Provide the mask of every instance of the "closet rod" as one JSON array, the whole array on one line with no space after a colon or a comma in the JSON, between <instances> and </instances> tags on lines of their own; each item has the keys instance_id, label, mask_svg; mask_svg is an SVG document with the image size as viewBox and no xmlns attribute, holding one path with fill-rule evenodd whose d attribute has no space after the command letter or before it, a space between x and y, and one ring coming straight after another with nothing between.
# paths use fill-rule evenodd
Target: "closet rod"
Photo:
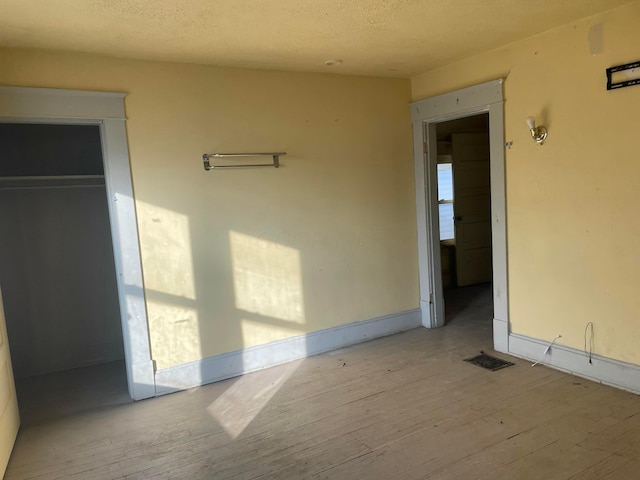
<instances>
[{"instance_id":1,"label":"closet rod","mask_svg":"<svg viewBox=\"0 0 640 480\"><path fill-rule=\"evenodd\" d=\"M279 168L279 157L286 155L286 152L265 152L261 153L220 153L204 154L203 157L204 169L208 171L215 168L231 168L254 167L272 167ZM210 158L240 157L258 157L260 156L270 156L274 159L272 163L264 164L249 164L227 165L210 165Z\"/></svg>"}]
</instances>

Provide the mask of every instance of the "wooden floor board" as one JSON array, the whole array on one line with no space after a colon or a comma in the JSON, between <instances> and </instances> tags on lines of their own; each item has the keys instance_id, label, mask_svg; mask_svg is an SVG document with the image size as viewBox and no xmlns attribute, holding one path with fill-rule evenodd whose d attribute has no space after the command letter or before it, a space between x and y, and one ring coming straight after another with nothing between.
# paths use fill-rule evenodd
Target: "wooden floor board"
<instances>
[{"instance_id":1,"label":"wooden floor board","mask_svg":"<svg viewBox=\"0 0 640 480\"><path fill-rule=\"evenodd\" d=\"M301 479L442 480L537 478L558 479L636 479L640 466L640 397L520 360L510 358L516 365L492 373L462 360L483 351L507 358L492 351L490 292L486 287L472 287L455 293L463 299L444 328L435 330L418 329L172 395L135 403L125 402L119 392L106 392L104 396L82 392L112 384L122 386L122 380L102 381L98 387L83 383L74 388L83 403L76 404L61 392L50 392L49 403L25 396L39 389L38 379L25 382L23 425L4 480L123 480L164 479L297 480ZM58 383L54 378L45 378L41 385L50 389ZM82 383L93 376L85 369L77 374ZM64 373L64 386L73 382L73 372Z\"/></svg>"}]
</instances>

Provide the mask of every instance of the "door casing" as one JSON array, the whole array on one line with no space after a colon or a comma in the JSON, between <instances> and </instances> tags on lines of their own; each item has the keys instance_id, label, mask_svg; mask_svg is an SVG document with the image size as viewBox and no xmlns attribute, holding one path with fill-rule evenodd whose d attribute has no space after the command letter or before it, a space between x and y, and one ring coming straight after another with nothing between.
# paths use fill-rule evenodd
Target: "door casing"
<instances>
[{"instance_id":1,"label":"door casing","mask_svg":"<svg viewBox=\"0 0 640 480\"><path fill-rule=\"evenodd\" d=\"M0 478L3 478L13 448L20 424L20 419L17 400L17 396L13 376L5 321L2 294L0 290Z\"/></svg>"},{"instance_id":2,"label":"door casing","mask_svg":"<svg viewBox=\"0 0 640 480\"><path fill-rule=\"evenodd\" d=\"M442 122L484 113L489 113L491 196L492 263L493 273L493 299L494 307L493 330L494 347L497 351L508 352L508 340L509 328L508 305L505 164L503 79L499 79L412 103L410 103L413 131L419 273L420 279L420 304L423 326L429 328L444 326L444 299L441 273L438 205L437 196L437 149L436 124Z\"/></svg>"},{"instance_id":3,"label":"door casing","mask_svg":"<svg viewBox=\"0 0 640 480\"><path fill-rule=\"evenodd\" d=\"M125 125L124 93L98 92L58 89L0 86L0 122L7 123L88 124L99 126L100 130L108 205L117 283L129 393L132 399L137 400L156 396L154 369L151 354L142 272L138 232Z\"/></svg>"}]
</instances>

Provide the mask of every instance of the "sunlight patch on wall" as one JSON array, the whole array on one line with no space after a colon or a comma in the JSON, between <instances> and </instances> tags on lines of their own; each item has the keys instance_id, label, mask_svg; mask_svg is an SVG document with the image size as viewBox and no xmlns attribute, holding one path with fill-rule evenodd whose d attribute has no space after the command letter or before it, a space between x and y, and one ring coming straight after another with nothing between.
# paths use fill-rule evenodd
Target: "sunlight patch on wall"
<instances>
[{"instance_id":1,"label":"sunlight patch on wall","mask_svg":"<svg viewBox=\"0 0 640 480\"><path fill-rule=\"evenodd\" d=\"M200 337L200 331L197 311L189 307L169 304L149 299L147 301L148 314L152 331L162 331L163 335L151 335L153 358L162 359L162 364L158 364L158 368L185 363L197 360L202 357Z\"/></svg>"},{"instance_id":2,"label":"sunlight patch on wall","mask_svg":"<svg viewBox=\"0 0 640 480\"><path fill-rule=\"evenodd\" d=\"M188 216L137 200L137 209L140 228L141 251L143 263L145 287L148 289L190 299L195 299L195 288L191 240L189 220Z\"/></svg>"},{"instance_id":3,"label":"sunlight patch on wall","mask_svg":"<svg viewBox=\"0 0 640 480\"><path fill-rule=\"evenodd\" d=\"M245 375L240 378L207 408L208 413L223 426L229 435L234 439L239 436L264 408L295 371L299 367L299 362L292 362L285 365L261 371L259 375Z\"/></svg>"},{"instance_id":4,"label":"sunlight patch on wall","mask_svg":"<svg viewBox=\"0 0 640 480\"><path fill-rule=\"evenodd\" d=\"M236 307L249 312L280 320L284 320L301 324L305 323L300 255L298 250L251 236L231 231L230 240L232 256Z\"/></svg>"},{"instance_id":5,"label":"sunlight patch on wall","mask_svg":"<svg viewBox=\"0 0 640 480\"><path fill-rule=\"evenodd\" d=\"M292 337L301 334L300 330L278 326L263 322L243 319L241 321L241 326L244 344L245 347L260 345L274 341Z\"/></svg>"}]
</instances>

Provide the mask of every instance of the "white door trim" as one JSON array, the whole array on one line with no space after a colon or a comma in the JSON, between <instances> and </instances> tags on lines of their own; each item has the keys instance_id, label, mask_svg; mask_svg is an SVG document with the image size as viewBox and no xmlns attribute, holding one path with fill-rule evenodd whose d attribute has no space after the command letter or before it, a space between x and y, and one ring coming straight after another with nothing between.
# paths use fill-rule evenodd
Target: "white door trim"
<instances>
[{"instance_id":1,"label":"white door trim","mask_svg":"<svg viewBox=\"0 0 640 480\"><path fill-rule=\"evenodd\" d=\"M509 334L507 265L505 170L503 78L493 81L411 103L414 143L414 157L420 281L420 303L423 325L428 328L444 326L444 307L442 283L440 272L440 252L437 192L435 123L489 112L492 236L494 317L493 321L494 349L507 353Z\"/></svg>"},{"instance_id":2,"label":"white door trim","mask_svg":"<svg viewBox=\"0 0 640 480\"><path fill-rule=\"evenodd\" d=\"M54 89L0 86L0 122L94 124L100 127L111 230L118 289L129 392L134 401L156 396L153 363L152 362L142 275L138 233L125 125L124 93L96 92Z\"/></svg>"}]
</instances>

